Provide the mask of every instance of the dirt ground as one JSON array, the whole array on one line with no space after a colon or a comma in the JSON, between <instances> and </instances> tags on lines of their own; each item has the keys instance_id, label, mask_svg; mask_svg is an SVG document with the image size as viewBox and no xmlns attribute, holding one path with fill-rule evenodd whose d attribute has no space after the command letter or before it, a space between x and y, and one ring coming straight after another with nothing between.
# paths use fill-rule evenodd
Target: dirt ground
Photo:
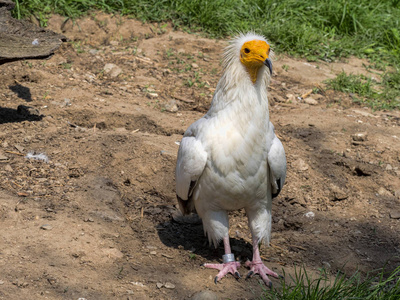
<instances>
[{"instance_id":1,"label":"dirt ground","mask_svg":"<svg viewBox=\"0 0 400 300\"><path fill-rule=\"evenodd\" d=\"M174 172L178 144L185 129L206 112L221 71L220 58L227 41L206 39L200 35L173 30L170 25L143 24L135 20L97 13L73 23L55 15L49 22L49 28L70 38L51 59L8 63L0 67L0 299L189 299L198 292L210 290L223 299L257 299L264 288L257 276L247 281L226 277L216 285L212 282L216 271L200 267L204 262L219 262L223 253L222 245L216 250L208 246L200 221L195 217L181 218L176 207ZM339 63L309 62L277 54L274 64L275 73L269 91L271 118L286 150L288 163L287 181L283 191L273 204L273 233L271 246L260 249L266 265L280 273L292 274L296 264L316 273L323 267L333 274L340 270L349 274L357 270L365 272L385 267L391 270L400 264L400 129L399 111L375 112L353 103L349 95L324 90L323 81L342 71L368 74L363 64L369 63L353 58ZM245 214L240 211L231 213L231 241L235 254L242 262L251 257L250 235ZM243 265L239 271L244 275L248 272ZM313 89L320 92L307 95ZM43 153L49 158L35 156Z\"/></svg>"}]
</instances>

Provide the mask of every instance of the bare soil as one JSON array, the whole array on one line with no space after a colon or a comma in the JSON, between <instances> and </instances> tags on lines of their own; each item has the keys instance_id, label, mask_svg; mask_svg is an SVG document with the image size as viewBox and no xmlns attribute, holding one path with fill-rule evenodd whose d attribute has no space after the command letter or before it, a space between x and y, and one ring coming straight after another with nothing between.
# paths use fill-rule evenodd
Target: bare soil
<instances>
[{"instance_id":1,"label":"bare soil","mask_svg":"<svg viewBox=\"0 0 400 300\"><path fill-rule=\"evenodd\" d=\"M258 276L246 281L227 277L216 285L212 282L216 271L201 267L202 263L220 261L223 251L222 245L216 250L208 246L200 221L194 217L182 219L176 207L174 173L178 144L185 129L206 112L221 72L220 58L227 41L207 39L202 36L173 30L170 25L143 24L135 20L97 13L74 22L55 16L49 22L49 28L70 38L51 59L14 62L0 66L0 299L188 299L200 291L211 290L222 299L257 299L264 288ZM325 90L323 81L342 71L368 74L363 65L369 62L353 58L338 63L310 62L277 55L274 66L275 73L269 91L271 118L287 152L288 166L287 184L273 204L273 232L271 245L261 249L266 265L280 273L293 274L294 266L303 266L313 274L324 268L333 274L340 270L348 274L360 269L363 273L385 267L390 271L399 265L400 193L400 115L399 111L375 112L354 103L349 95ZM244 211L231 212L231 240L235 254L242 262L251 257L250 235ZM25 158L28 153L35 154L45 153L50 161ZM313 89L320 90L307 96L300 97ZM242 276L248 272L241 267Z\"/></svg>"}]
</instances>

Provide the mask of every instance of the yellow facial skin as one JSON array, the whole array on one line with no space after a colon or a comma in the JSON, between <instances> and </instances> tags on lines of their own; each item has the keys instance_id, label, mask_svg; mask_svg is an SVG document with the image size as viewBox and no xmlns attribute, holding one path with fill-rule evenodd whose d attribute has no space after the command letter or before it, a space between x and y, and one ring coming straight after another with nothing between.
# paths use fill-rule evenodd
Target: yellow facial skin
<instances>
[{"instance_id":1,"label":"yellow facial skin","mask_svg":"<svg viewBox=\"0 0 400 300\"><path fill-rule=\"evenodd\" d=\"M258 40L253 40L248 42L244 43L240 51L240 60L247 70L250 76L253 83L255 83L257 79L257 75L259 70L265 62L269 57L270 50L270 46L264 41Z\"/></svg>"}]
</instances>

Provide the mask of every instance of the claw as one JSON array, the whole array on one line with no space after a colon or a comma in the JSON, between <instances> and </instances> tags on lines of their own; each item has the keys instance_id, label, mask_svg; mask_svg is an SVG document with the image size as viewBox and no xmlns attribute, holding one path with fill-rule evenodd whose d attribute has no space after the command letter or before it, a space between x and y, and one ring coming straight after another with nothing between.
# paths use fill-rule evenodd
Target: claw
<instances>
[{"instance_id":1,"label":"claw","mask_svg":"<svg viewBox=\"0 0 400 300\"><path fill-rule=\"evenodd\" d=\"M218 276L217 275L214 279L214 283L217 284L218 280Z\"/></svg>"},{"instance_id":2,"label":"claw","mask_svg":"<svg viewBox=\"0 0 400 300\"><path fill-rule=\"evenodd\" d=\"M272 281L270 281L268 285L268 286L271 290L273 285L272 282Z\"/></svg>"},{"instance_id":3,"label":"claw","mask_svg":"<svg viewBox=\"0 0 400 300\"><path fill-rule=\"evenodd\" d=\"M255 273L253 271L249 271L249 272L246 277L246 280L250 278L251 278L251 276Z\"/></svg>"},{"instance_id":4,"label":"claw","mask_svg":"<svg viewBox=\"0 0 400 300\"><path fill-rule=\"evenodd\" d=\"M280 275L279 276L280 279L284 279L284 276Z\"/></svg>"},{"instance_id":5,"label":"claw","mask_svg":"<svg viewBox=\"0 0 400 300\"><path fill-rule=\"evenodd\" d=\"M237 280L241 278L241 274L240 276L239 272L236 271L235 274L234 274Z\"/></svg>"}]
</instances>

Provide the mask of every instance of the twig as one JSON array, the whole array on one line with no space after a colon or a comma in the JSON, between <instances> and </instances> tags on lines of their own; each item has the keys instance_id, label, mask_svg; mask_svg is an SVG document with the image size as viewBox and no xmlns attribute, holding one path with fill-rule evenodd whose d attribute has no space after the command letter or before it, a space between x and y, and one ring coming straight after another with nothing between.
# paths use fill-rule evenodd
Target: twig
<instances>
[{"instance_id":1,"label":"twig","mask_svg":"<svg viewBox=\"0 0 400 300\"><path fill-rule=\"evenodd\" d=\"M178 96L174 95L172 95L172 96L172 97L178 100L188 103L193 103L196 101L188 99Z\"/></svg>"},{"instance_id":2,"label":"twig","mask_svg":"<svg viewBox=\"0 0 400 300\"><path fill-rule=\"evenodd\" d=\"M308 250L303 247L295 245L290 245L290 244L287 246L297 248L301 250L307 251Z\"/></svg>"},{"instance_id":3,"label":"twig","mask_svg":"<svg viewBox=\"0 0 400 300\"><path fill-rule=\"evenodd\" d=\"M24 154L18 152L10 151L4 151L4 152L17 155L22 156L24 156Z\"/></svg>"},{"instance_id":4,"label":"twig","mask_svg":"<svg viewBox=\"0 0 400 300\"><path fill-rule=\"evenodd\" d=\"M272 247L279 250L283 251L287 251L286 250L282 248L271 243L270 242L271 247Z\"/></svg>"}]
</instances>

